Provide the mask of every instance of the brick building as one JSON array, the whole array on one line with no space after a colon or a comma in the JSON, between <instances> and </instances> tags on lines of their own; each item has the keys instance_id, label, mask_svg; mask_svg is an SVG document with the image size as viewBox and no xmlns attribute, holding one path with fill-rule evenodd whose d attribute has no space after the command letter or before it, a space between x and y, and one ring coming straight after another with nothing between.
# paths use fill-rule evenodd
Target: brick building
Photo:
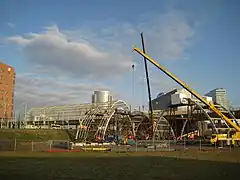
<instances>
[{"instance_id":1,"label":"brick building","mask_svg":"<svg viewBox=\"0 0 240 180\"><path fill-rule=\"evenodd\" d=\"M9 120L12 118L13 118L13 113L14 95L15 75L14 69L10 66L1 62L0 63L0 119Z\"/></svg>"}]
</instances>

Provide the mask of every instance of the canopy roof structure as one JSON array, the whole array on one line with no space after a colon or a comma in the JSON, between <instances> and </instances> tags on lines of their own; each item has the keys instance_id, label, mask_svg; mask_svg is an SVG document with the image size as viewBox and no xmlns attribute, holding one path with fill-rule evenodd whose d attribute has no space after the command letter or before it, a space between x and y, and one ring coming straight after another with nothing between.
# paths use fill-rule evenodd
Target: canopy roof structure
<instances>
[{"instance_id":1,"label":"canopy roof structure","mask_svg":"<svg viewBox=\"0 0 240 180\"><path fill-rule=\"evenodd\" d=\"M127 104L123 101L121 100L117 100L117 101L102 103L93 103L77 104L58 106L54 106L36 107L29 110L26 114L25 120L26 122L31 121L63 121L82 120L88 112L92 111L95 109L97 109L102 112L111 110L117 108L122 108L126 110L128 108Z\"/></svg>"},{"instance_id":2,"label":"canopy roof structure","mask_svg":"<svg viewBox=\"0 0 240 180\"><path fill-rule=\"evenodd\" d=\"M38 107L30 109L26 114L25 123L32 124L42 127L46 126L51 127L51 125L74 125L77 127L76 130L75 139L81 142L101 140L106 140L110 136L117 136L122 138L129 137L134 137L141 140L152 139L155 135L159 137L160 129L162 125L155 125L161 122L157 120L154 126L148 117L148 113L144 113L139 111L130 112L130 108L128 106L123 100L117 100L112 102L100 103L79 104L60 106L52 106ZM163 114L158 114L162 117L155 117L163 119ZM168 121L164 118L165 122ZM152 132L156 130L156 133Z\"/></svg>"}]
</instances>

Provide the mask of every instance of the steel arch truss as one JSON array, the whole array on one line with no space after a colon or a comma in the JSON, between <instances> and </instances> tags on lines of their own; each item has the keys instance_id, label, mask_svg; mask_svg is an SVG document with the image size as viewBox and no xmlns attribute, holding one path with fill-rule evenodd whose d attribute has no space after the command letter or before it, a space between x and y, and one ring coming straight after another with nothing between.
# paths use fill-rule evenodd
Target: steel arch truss
<instances>
[{"instance_id":1,"label":"steel arch truss","mask_svg":"<svg viewBox=\"0 0 240 180\"><path fill-rule=\"evenodd\" d=\"M217 129L213 120L206 109L204 109L204 107L198 102L193 101L192 99L188 99L191 103L195 105L195 109L193 110L197 110L198 109L202 111L205 116L211 123L213 127L213 130L217 133L218 133L218 129ZM186 124L185 122L184 124Z\"/></svg>"},{"instance_id":2,"label":"steel arch truss","mask_svg":"<svg viewBox=\"0 0 240 180\"><path fill-rule=\"evenodd\" d=\"M201 115L202 113L206 118L206 120L209 120L212 126L213 132L218 133L218 130L214 122L214 118L209 115L210 111L203 106L204 105L200 103L202 102L194 101L193 99L187 98L187 99L189 103L189 105L193 105L194 107L194 108L192 114L198 114L197 110L198 112L199 110ZM179 135L178 139L182 139L185 135L186 136L197 133L199 129L195 130L196 131L188 132L186 134L185 129L189 121L187 118L184 122L182 127L180 137ZM194 111L197 113L193 113ZM196 127L198 127L199 128L197 124ZM198 122L196 121L195 121L196 123Z\"/></svg>"},{"instance_id":3,"label":"steel arch truss","mask_svg":"<svg viewBox=\"0 0 240 180\"><path fill-rule=\"evenodd\" d=\"M145 113L140 111L134 111L133 113L132 111L131 117L133 125L134 132L135 134L135 138L138 140L148 140L152 138L153 132L153 125L148 115L148 114Z\"/></svg>"},{"instance_id":4,"label":"steel arch truss","mask_svg":"<svg viewBox=\"0 0 240 180\"><path fill-rule=\"evenodd\" d=\"M132 123L130 118L128 114L129 109L127 105L124 101L120 100L118 100L118 101L100 104L96 104L94 108L89 111L80 123L80 126L76 135L76 139L77 139L82 142L100 140L105 140L105 135L107 135L126 134L124 135L134 134L134 131L132 127Z\"/></svg>"},{"instance_id":5,"label":"steel arch truss","mask_svg":"<svg viewBox=\"0 0 240 180\"><path fill-rule=\"evenodd\" d=\"M132 113L132 121L134 125L134 129L136 136L137 140L151 140L149 139L156 140L160 140L165 139L170 137L175 138L175 134L172 128L167 120L163 115L164 115L165 111L158 112L154 112L153 117L153 123L152 121L149 117L149 114L138 111L136 111Z\"/></svg>"},{"instance_id":6,"label":"steel arch truss","mask_svg":"<svg viewBox=\"0 0 240 180\"><path fill-rule=\"evenodd\" d=\"M159 113L157 117L158 117L156 121L154 123L154 127L153 140L161 140L170 139L168 138L172 139L176 139L176 136L173 129L166 118L164 116L164 112L165 114L166 110L163 110L163 111Z\"/></svg>"}]
</instances>

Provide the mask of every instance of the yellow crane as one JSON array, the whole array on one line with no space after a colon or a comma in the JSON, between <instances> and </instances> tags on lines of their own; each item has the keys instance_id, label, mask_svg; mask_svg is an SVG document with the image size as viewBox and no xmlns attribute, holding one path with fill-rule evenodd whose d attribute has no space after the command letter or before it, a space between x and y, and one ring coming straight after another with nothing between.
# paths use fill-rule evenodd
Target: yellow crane
<instances>
[{"instance_id":1,"label":"yellow crane","mask_svg":"<svg viewBox=\"0 0 240 180\"><path fill-rule=\"evenodd\" d=\"M230 119L222 113L219 109L214 106L214 104L210 103L192 89L186 84L179 79L158 63L145 53L138 48L134 46L133 51L135 51L139 54L145 58L169 77L172 79L184 88L193 95L204 104L211 110L217 114L220 118L226 122L226 124L227 124L233 128L228 128L231 130L226 134L227 133L221 134L222 133L212 134L210 141L212 144L219 143L225 143L225 142L230 145L234 145L235 143L239 145L240 141L240 127L236 124Z\"/></svg>"}]
</instances>

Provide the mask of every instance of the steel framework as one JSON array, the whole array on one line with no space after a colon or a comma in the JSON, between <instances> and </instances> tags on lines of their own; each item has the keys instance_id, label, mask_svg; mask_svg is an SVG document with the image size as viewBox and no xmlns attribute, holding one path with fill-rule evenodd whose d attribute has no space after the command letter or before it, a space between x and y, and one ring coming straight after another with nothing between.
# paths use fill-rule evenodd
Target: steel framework
<instances>
[{"instance_id":1,"label":"steel framework","mask_svg":"<svg viewBox=\"0 0 240 180\"><path fill-rule=\"evenodd\" d=\"M76 130L75 139L81 142L93 141L100 140L106 140L107 137L115 135L125 137L132 136L139 140L147 140L154 139L158 140L165 139L170 136L175 138L175 134L170 124L164 117L165 111L158 112L154 112L153 117L154 123L150 120L148 112L142 112L138 111L130 112L128 105L122 100L118 100L112 102L89 104L83 104L60 106L50 106L34 108L30 109L26 114L25 121L28 124L34 124L38 126L51 125L51 124L64 125L70 124L76 126Z\"/></svg>"},{"instance_id":2,"label":"steel framework","mask_svg":"<svg viewBox=\"0 0 240 180\"><path fill-rule=\"evenodd\" d=\"M136 134L136 138L139 140L162 140L167 139L170 137L174 138L176 137L174 132L168 121L164 116L164 113L165 115L166 111L153 111L153 124L152 122L150 116L149 118L149 113L139 112L141 111L137 111L132 113L132 118L131 118L134 123L135 127L134 129Z\"/></svg>"},{"instance_id":3,"label":"steel framework","mask_svg":"<svg viewBox=\"0 0 240 180\"><path fill-rule=\"evenodd\" d=\"M205 132L218 133L220 129L221 130L226 130L230 128L226 122L221 120L221 118L218 118L215 113L208 108L202 103L195 99L191 99L187 98L188 102L189 103L184 106L188 107L186 109L186 113L181 112L180 114L177 114L174 108L169 108L170 115L166 116L170 125L177 137L177 139L181 139L186 136L189 135L193 134L197 134L204 137L204 133L209 134ZM233 114L228 110L222 106L220 105L213 105L217 108L227 117L237 124L237 121ZM207 129L204 130L203 123L207 124ZM182 125L179 126L180 122L180 119L184 120L183 121ZM183 117L179 119L179 115ZM180 129L180 134L179 132Z\"/></svg>"},{"instance_id":4,"label":"steel framework","mask_svg":"<svg viewBox=\"0 0 240 180\"><path fill-rule=\"evenodd\" d=\"M172 127L168 121L164 116L164 115L166 112L166 110L164 110L159 112L158 111L157 120L155 122L154 129L153 140L162 140L171 139L175 139L176 137L175 133Z\"/></svg>"},{"instance_id":5,"label":"steel framework","mask_svg":"<svg viewBox=\"0 0 240 180\"><path fill-rule=\"evenodd\" d=\"M134 132L131 120L129 116L129 108L125 102L121 100L118 100L113 103L109 103L98 105L94 108L87 112L83 119L80 121L80 125L77 131L75 139L77 139L82 142L100 140L105 140L106 135L123 135L125 136L130 135L134 135Z\"/></svg>"}]
</instances>

